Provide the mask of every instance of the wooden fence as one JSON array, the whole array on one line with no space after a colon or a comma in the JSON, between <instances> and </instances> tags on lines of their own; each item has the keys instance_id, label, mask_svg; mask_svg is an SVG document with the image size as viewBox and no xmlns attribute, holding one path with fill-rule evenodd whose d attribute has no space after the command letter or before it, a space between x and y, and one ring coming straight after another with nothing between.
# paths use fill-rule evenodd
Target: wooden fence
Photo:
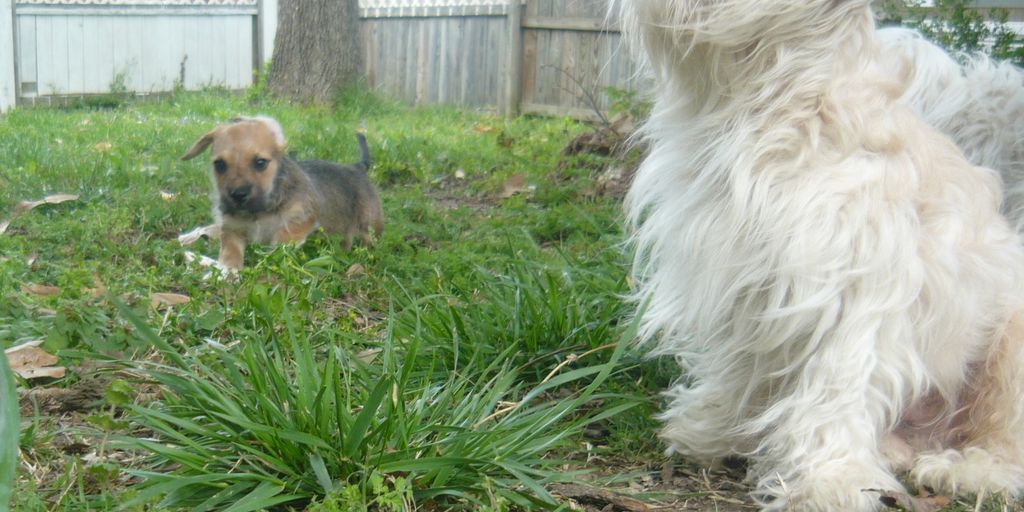
<instances>
[{"instance_id":1,"label":"wooden fence","mask_svg":"<svg viewBox=\"0 0 1024 512\"><path fill-rule=\"evenodd\" d=\"M606 0L361 0L361 31L366 53L366 75L370 84L384 93L415 104L441 103L506 112L533 112L589 116L609 106L606 87L637 91L642 81L612 20L606 20ZM254 73L270 55L276 23L277 0L0 0L0 112L17 104L49 102L56 98L124 89L140 93L163 92L177 86L195 88L210 85L239 89L251 85ZM1024 0L974 0L975 7L1008 7L1011 20L1024 20Z\"/></svg>"},{"instance_id":2,"label":"wooden fence","mask_svg":"<svg viewBox=\"0 0 1024 512\"><path fill-rule=\"evenodd\" d=\"M444 8L394 8L362 9L364 40L366 44L367 76L370 84L385 93L415 104L441 103L511 112L532 112L589 116L597 109L606 110L609 105L606 87L637 91L642 87L641 80L613 20L607 19L607 0L493 0L488 7ZM970 5L975 8L1007 8L1012 25L1024 33L1024 0L974 0ZM394 4L417 4L411 0L389 0Z\"/></svg>"},{"instance_id":3,"label":"wooden fence","mask_svg":"<svg viewBox=\"0 0 1024 512\"><path fill-rule=\"evenodd\" d=\"M639 77L617 30L605 27L606 0L526 0L521 4L514 0L485 8L451 8L441 12L435 10L363 9L363 33L366 51L367 78L371 85L387 94L418 104L441 103L512 112L536 112L586 116L608 108L607 87L626 89L635 88Z\"/></svg>"}]
</instances>

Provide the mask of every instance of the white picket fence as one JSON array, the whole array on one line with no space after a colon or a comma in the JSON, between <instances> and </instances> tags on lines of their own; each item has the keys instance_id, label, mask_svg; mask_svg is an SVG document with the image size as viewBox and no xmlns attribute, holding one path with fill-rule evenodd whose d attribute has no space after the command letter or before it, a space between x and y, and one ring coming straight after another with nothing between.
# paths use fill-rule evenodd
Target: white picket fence
<instances>
[{"instance_id":1,"label":"white picket fence","mask_svg":"<svg viewBox=\"0 0 1024 512\"><path fill-rule=\"evenodd\" d=\"M241 89L253 84L254 75L270 56L277 17L277 0L0 0L0 111L21 104L58 101L71 97L120 91L148 94L168 91L178 87L195 89L210 85Z\"/></svg>"}]
</instances>

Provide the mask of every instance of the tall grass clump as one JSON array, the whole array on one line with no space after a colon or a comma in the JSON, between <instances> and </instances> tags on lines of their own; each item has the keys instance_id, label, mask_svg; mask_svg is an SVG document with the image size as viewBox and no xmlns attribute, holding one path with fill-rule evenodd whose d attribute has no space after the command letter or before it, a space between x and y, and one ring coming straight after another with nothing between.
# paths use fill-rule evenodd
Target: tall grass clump
<instances>
[{"instance_id":1,"label":"tall grass clump","mask_svg":"<svg viewBox=\"0 0 1024 512\"><path fill-rule=\"evenodd\" d=\"M258 321L282 323L259 339L246 339L231 348L212 341L182 354L125 309L143 341L159 349L162 363L128 362L161 387L160 399L152 404L127 406L139 433L152 432L147 438L123 438L127 445L150 453L149 470L135 473L144 479L130 504L158 502L161 507L245 511L283 505L297 507L328 503L345 505L340 510L384 509L403 510L425 502L453 508L556 507L544 486L576 476L557 469L559 453L586 424L623 413L637 403L626 398L599 410L582 406L611 397L599 389L617 368L631 334L618 332L617 341L579 365L551 365L546 378L530 385L517 356L522 348L513 342L495 353L478 350L456 370L428 350L436 344L451 343L450 337L422 328L397 337L394 324L389 326L376 349L353 354L342 345L317 345L288 314L277 314L267 305L281 289L266 289L250 295L257 316L274 315ZM461 311L457 320L469 329L493 320L488 308ZM417 303L412 314L426 320L437 305ZM538 290L522 289L527 296Z\"/></svg>"},{"instance_id":2,"label":"tall grass clump","mask_svg":"<svg viewBox=\"0 0 1024 512\"><path fill-rule=\"evenodd\" d=\"M474 359L496 357L509 347L515 346L518 364L548 356L560 361L564 356L597 348L615 341L619 335L621 319L626 315L622 297L626 292L625 274L619 268L611 268L593 260L588 268L579 262L567 261L557 264L510 259L476 271L485 278L464 285L454 284L452 292L442 300L427 300L418 307L405 307L397 317L395 329L401 336L414 335L444 341L429 348L438 353L437 361L451 361L454 370ZM544 365L527 365L525 378L539 379L546 374ZM411 306L416 305L418 300L407 295L403 298Z\"/></svg>"},{"instance_id":3,"label":"tall grass clump","mask_svg":"<svg viewBox=\"0 0 1024 512\"><path fill-rule=\"evenodd\" d=\"M15 379L6 357L0 354L0 512L6 512L9 506L12 488L17 469L19 444L19 413Z\"/></svg>"}]
</instances>

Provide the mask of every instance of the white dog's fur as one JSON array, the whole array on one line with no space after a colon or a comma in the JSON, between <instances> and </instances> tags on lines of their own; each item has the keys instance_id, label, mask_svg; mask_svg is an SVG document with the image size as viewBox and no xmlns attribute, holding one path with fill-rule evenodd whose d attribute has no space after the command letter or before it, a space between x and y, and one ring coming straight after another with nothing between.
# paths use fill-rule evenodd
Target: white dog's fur
<instances>
[{"instance_id":1,"label":"white dog's fur","mask_svg":"<svg viewBox=\"0 0 1024 512\"><path fill-rule=\"evenodd\" d=\"M961 55L965 62L962 66L942 49L922 37L919 33L905 28L892 27L878 30L879 39L884 48L882 54L894 69L904 68L908 63L912 66L913 79L900 99L920 114L930 124L952 138L972 163L1000 171L1006 187L1006 199L1003 210L1020 233L1024 228L1024 72L1007 62L996 62L983 54Z\"/></svg>"},{"instance_id":2,"label":"white dog's fur","mask_svg":"<svg viewBox=\"0 0 1024 512\"><path fill-rule=\"evenodd\" d=\"M661 434L673 451L704 461L734 455L749 457L753 496L768 510L877 510L878 490L901 491L896 474L909 468L917 482L948 491L1021 492L1024 483L1024 255L1019 238L999 210L1003 191L997 172L969 164L956 145L899 101L914 71L894 74L877 39L868 0L628 0L620 2L623 30L641 50L655 80L654 112L641 131L651 150L635 176L626 206L635 245L636 299L642 308L641 337L658 341L653 353L676 357L686 374L667 394L672 398Z\"/></svg>"}]
</instances>

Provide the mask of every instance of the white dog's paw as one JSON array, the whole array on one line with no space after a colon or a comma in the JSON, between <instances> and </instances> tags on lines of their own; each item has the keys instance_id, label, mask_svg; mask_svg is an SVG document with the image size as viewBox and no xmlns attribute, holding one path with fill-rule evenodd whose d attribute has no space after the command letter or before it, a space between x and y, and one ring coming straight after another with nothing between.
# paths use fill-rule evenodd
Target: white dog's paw
<instances>
[{"instance_id":1,"label":"white dog's paw","mask_svg":"<svg viewBox=\"0 0 1024 512\"><path fill-rule=\"evenodd\" d=\"M889 469L897 473L902 473L910 470L913 466L916 454L912 446L897 434L889 432L883 435L880 443L879 450L884 460L887 461Z\"/></svg>"},{"instance_id":2,"label":"white dog's paw","mask_svg":"<svg viewBox=\"0 0 1024 512\"><path fill-rule=\"evenodd\" d=\"M1020 465L1007 461L1001 456L980 448L968 448L962 451L948 450L937 453L924 454L918 458L911 473L913 480L919 485L927 486L933 489L953 493L961 492L978 493L1003 493L1011 495L1019 495L1024 488L1024 469Z\"/></svg>"},{"instance_id":3,"label":"white dog's paw","mask_svg":"<svg viewBox=\"0 0 1024 512\"><path fill-rule=\"evenodd\" d=\"M874 467L857 467L852 464L820 471L810 468L799 481L787 481L780 478L771 479L763 478L753 496L766 511L807 512L817 512L829 510L840 510L852 512L872 512L882 509L881 493L901 493L905 492L897 480L886 472Z\"/></svg>"}]
</instances>

